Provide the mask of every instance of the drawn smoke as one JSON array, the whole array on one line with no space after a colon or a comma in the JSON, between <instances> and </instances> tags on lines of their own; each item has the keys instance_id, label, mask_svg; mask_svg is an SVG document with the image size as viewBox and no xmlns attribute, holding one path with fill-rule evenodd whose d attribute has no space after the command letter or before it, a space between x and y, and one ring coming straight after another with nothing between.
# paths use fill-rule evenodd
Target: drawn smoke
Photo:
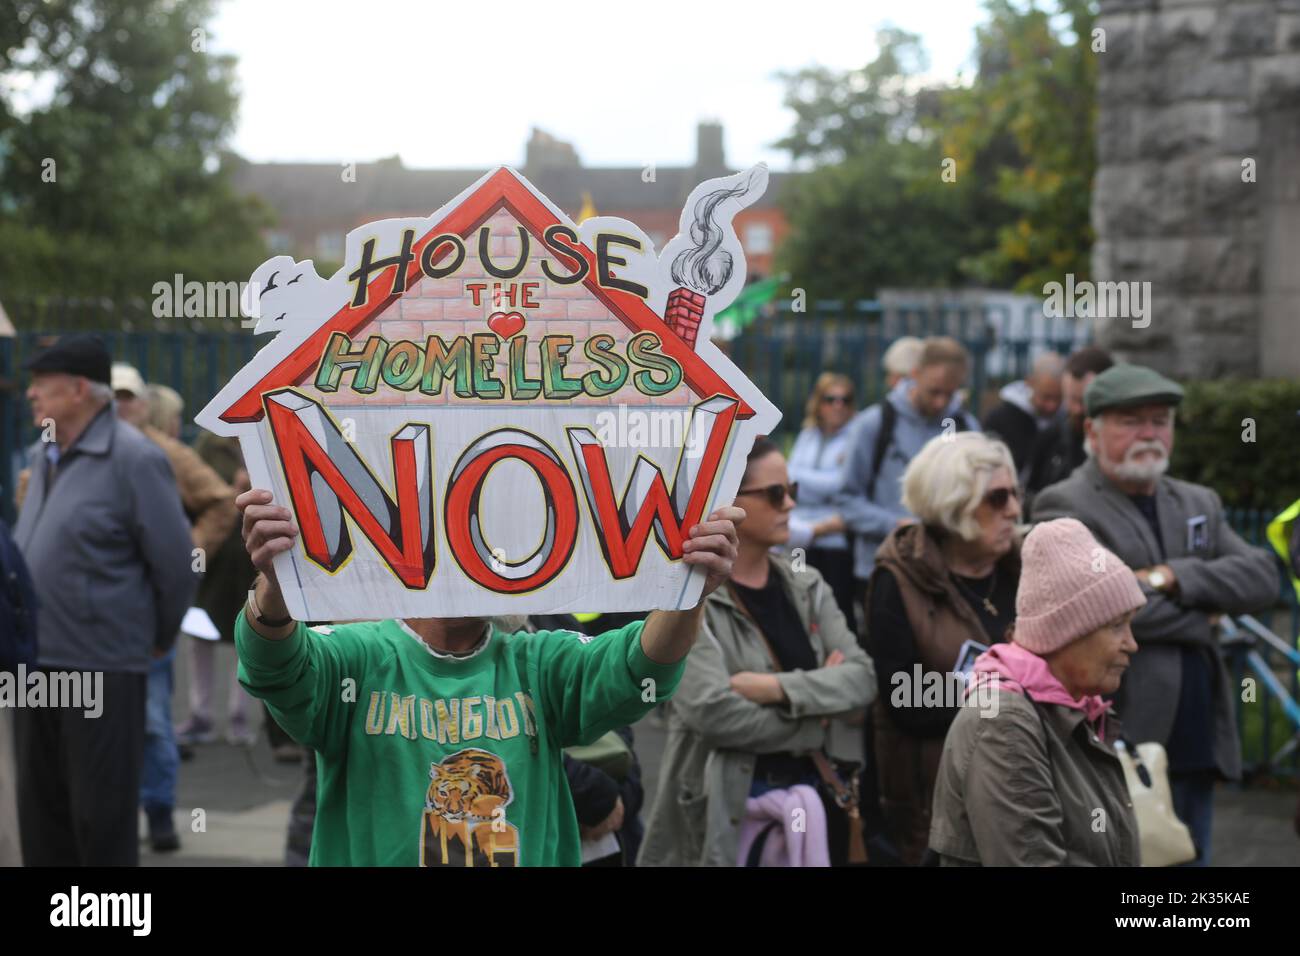
<instances>
[{"instance_id":1,"label":"drawn smoke","mask_svg":"<svg viewBox=\"0 0 1300 956\"><path fill-rule=\"evenodd\" d=\"M733 187L714 190L707 193L696 202L689 231L692 247L681 252L673 259L670 270L674 282L706 296L714 295L725 286L733 274L734 264L732 255L721 247L729 231L717 221L716 212L721 204L730 199L737 199L741 208L748 204L744 198L754 189L760 169L756 168L750 171L744 182Z\"/></svg>"}]
</instances>

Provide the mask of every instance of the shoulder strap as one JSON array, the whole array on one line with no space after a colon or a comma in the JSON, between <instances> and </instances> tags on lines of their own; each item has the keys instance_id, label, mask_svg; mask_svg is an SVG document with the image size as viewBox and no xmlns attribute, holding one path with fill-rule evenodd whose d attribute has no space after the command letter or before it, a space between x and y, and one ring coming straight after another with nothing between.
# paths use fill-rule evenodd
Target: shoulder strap
<instances>
[{"instance_id":1,"label":"shoulder strap","mask_svg":"<svg viewBox=\"0 0 1300 956\"><path fill-rule=\"evenodd\" d=\"M1140 754L1138 748L1126 734L1121 734L1117 739L1118 743L1122 744L1124 750L1133 762L1135 771L1141 783L1148 789L1152 787L1152 777Z\"/></svg>"},{"instance_id":2,"label":"shoulder strap","mask_svg":"<svg viewBox=\"0 0 1300 956\"><path fill-rule=\"evenodd\" d=\"M868 494L874 500L876 492L876 486L883 464L884 456L892 443L897 421L897 411L887 396L879 403L881 410L881 419L873 450L872 472L868 486Z\"/></svg>"}]
</instances>

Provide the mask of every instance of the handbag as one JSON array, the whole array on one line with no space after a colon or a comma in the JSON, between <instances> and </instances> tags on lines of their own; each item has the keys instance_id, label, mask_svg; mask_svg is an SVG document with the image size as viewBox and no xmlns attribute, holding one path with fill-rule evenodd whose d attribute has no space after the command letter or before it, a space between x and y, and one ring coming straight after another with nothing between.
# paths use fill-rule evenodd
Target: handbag
<instances>
[{"instance_id":1,"label":"handbag","mask_svg":"<svg viewBox=\"0 0 1300 956\"><path fill-rule=\"evenodd\" d=\"M1147 742L1135 745L1121 737L1114 747L1122 765L1139 831L1142 866L1147 867L1173 866L1195 860L1197 851L1188 828L1174 813L1170 783L1168 779L1166 750L1159 742Z\"/></svg>"},{"instance_id":2,"label":"handbag","mask_svg":"<svg viewBox=\"0 0 1300 956\"><path fill-rule=\"evenodd\" d=\"M859 783L857 773L850 773L850 781L847 785L840 777L831 759L820 749L810 754L825 789L839 808L844 811L848 819L849 839L847 861L850 865L867 864L868 858L860 812Z\"/></svg>"},{"instance_id":3,"label":"handbag","mask_svg":"<svg viewBox=\"0 0 1300 956\"><path fill-rule=\"evenodd\" d=\"M851 865L866 864L868 859L860 810L859 787L857 773L850 773L850 783L845 783L837 771L834 762L819 748L809 754L821 780L821 786L839 808L847 815L849 833L849 844L847 862ZM758 623L741 600L729 579L725 584L735 605L754 626L776 671L780 672L782 667L774 650Z\"/></svg>"}]
</instances>

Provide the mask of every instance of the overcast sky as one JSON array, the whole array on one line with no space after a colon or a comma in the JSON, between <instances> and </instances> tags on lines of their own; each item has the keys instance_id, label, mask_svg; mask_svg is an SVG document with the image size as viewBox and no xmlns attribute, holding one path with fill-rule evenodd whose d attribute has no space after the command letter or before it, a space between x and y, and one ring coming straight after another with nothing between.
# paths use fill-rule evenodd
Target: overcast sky
<instances>
[{"instance_id":1,"label":"overcast sky","mask_svg":"<svg viewBox=\"0 0 1300 956\"><path fill-rule=\"evenodd\" d=\"M242 106L233 148L248 159L264 161L365 161L397 154L411 167L477 167L522 163L524 144L533 125L574 144L584 165L683 165L694 159L696 121L715 118L724 124L727 159L734 167L765 159L775 170L788 167L788 158L769 146L792 125L775 72L815 64L838 68L859 67L874 55L874 31L887 23L922 34L934 77L971 76L975 25L985 18L980 0L753 0L749 2L602 0L451 2L435 0L224 0L215 19L208 49L236 53Z\"/></svg>"}]
</instances>

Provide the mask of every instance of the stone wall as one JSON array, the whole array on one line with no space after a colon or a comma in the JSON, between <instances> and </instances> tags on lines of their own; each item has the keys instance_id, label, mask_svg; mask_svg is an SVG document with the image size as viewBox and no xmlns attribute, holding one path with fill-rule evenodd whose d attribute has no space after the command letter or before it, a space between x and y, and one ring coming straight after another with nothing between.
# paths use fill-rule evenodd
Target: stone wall
<instances>
[{"instance_id":1,"label":"stone wall","mask_svg":"<svg viewBox=\"0 0 1300 956\"><path fill-rule=\"evenodd\" d=\"M1098 171L1093 193L1092 217L1097 236L1092 263L1094 281L1151 282L1151 322L1143 329L1122 318L1097 319L1097 339L1127 359L1146 363L1178 377L1214 378L1229 374L1300 377L1300 0L1102 0L1096 26L1105 31L1105 52L1098 52Z\"/></svg>"}]
</instances>

